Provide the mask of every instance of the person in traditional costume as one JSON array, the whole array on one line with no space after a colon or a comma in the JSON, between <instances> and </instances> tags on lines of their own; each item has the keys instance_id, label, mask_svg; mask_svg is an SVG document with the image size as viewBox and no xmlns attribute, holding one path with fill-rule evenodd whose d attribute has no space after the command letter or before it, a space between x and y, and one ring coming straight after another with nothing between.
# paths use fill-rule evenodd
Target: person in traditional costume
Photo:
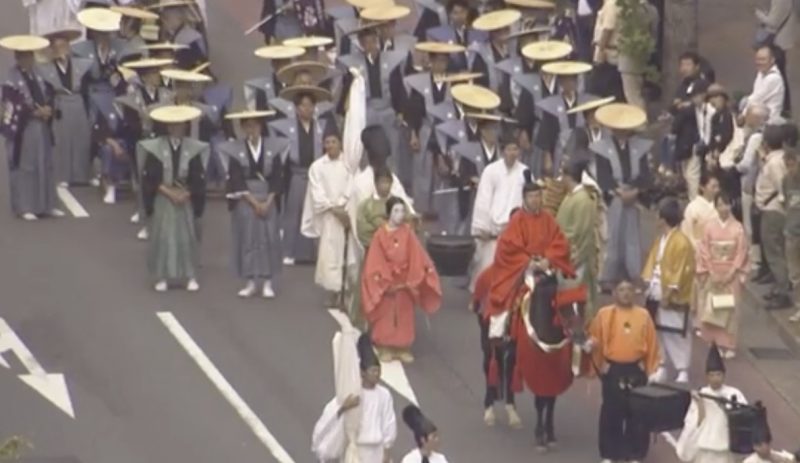
<instances>
[{"instance_id":1,"label":"person in traditional costume","mask_svg":"<svg viewBox=\"0 0 800 463\"><path fill-rule=\"evenodd\" d=\"M503 158L486 166L479 180L472 216L471 232L476 238L476 247L472 267L472 281L469 287L474 288L475 281L483 270L493 263L498 238L505 229L509 221L511 211L522 205L523 189L527 166L519 161L520 153L519 145L515 134L510 131L506 131L501 138L500 143Z\"/></svg>"},{"instance_id":2,"label":"person in traditional costume","mask_svg":"<svg viewBox=\"0 0 800 463\"><path fill-rule=\"evenodd\" d=\"M660 352L656 328L648 310L635 304L635 286L631 281L623 280L615 288L614 303L600 309L589 327L589 338L584 347L591 355L592 367L601 380L602 398L598 429L599 451L603 463L622 461L643 461L649 449L649 430L631 414L628 398L629 391L633 388L645 385L657 370L660 362Z\"/></svg>"},{"instance_id":3,"label":"person in traditional costume","mask_svg":"<svg viewBox=\"0 0 800 463\"><path fill-rule=\"evenodd\" d=\"M130 219L132 223L137 224L144 221L145 217L140 178L140 172L141 168L135 155L135 146L140 140L155 138L157 126L149 117L150 111L157 106L166 105L174 101L174 93L168 88L164 87L160 71L173 63L171 58L146 58L139 60L126 62L124 68L134 70L138 76L138 80L134 81L129 85L127 94L116 98L122 110L124 123L129 126L128 132L131 137L127 141L130 148L131 178L137 201L137 210ZM145 224L138 231L137 238L141 240L148 240L148 231ZM109 199L115 199L117 193L107 185L106 193ZM115 152L119 153L116 147L109 144L108 148Z\"/></svg>"},{"instance_id":4,"label":"person in traditional costume","mask_svg":"<svg viewBox=\"0 0 800 463\"><path fill-rule=\"evenodd\" d=\"M187 70L193 69L209 60L208 46L205 37L189 22L189 9L194 3L190 0L162 0L151 8L158 12L160 16L160 33L162 41L183 45L187 47L177 51L176 58L179 68Z\"/></svg>"},{"instance_id":5,"label":"person in traditional costume","mask_svg":"<svg viewBox=\"0 0 800 463\"><path fill-rule=\"evenodd\" d=\"M576 114L582 114L585 125L577 127L571 131L570 138L567 142L564 152L565 156L565 161L575 157L579 157L590 162L590 169L588 173L596 180L597 175L596 170L595 155L589 148L591 144L597 142L603 138L609 138L611 134L609 129L601 125L594 115L597 109L614 101L614 97L608 97L606 98L596 98L579 105L573 107L567 111L567 115Z\"/></svg>"},{"instance_id":6,"label":"person in traditional costume","mask_svg":"<svg viewBox=\"0 0 800 463\"><path fill-rule=\"evenodd\" d=\"M481 349L483 354L482 361L485 382L484 409L484 423L491 427L496 424L495 404L498 400L503 400L507 414L509 426L513 428L521 426L521 421L516 410L515 399L514 375L516 360L516 345L510 337L504 338L498 342L490 342L489 333L490 320L483 315L488 305L491 286L494 278L494 267L490 265L480 273L475 282L470 305L470 310L476 313L480 332ZM511 213L512 216L519 208L515 208Z\"/></svg>"},{"instance_id":7,"label":"person in traditional costume","mask_svg":"<svg viewBox=\"0 0 800 463\"><path fill-rule=\"evenodd\" d=\"M142 26L144 21L156 21L160 18L156 13L132 6L122 6L112 5L110 9L122 15L120 26L116 39L119 44L119 60L123 62L147 57L147 51L144 47L148 44L142 36Z\"/></svg>"},{"instance_id":8,"label":"person in traditional costume","mask_svg":"<svg viewBox=\"0 0 800 463\"><path fill-rule=\"evenodd\" d=\"M127 85L118 68L119 60L119 48L120 44L114 41L112 34L118 31L122 15L107 8L89 8L81 10L78 14L78 20L87 30L87 40L77 42L72 45L72 55L77 58L92 60L92 66L84 78L86 87L90 121L92 125L96 124L103 107L107 107L112 104L114 99L125 92ZM99 186L98 179L92 179L90 183L94 186Z\"/></svg>"},{"instance_id":9,"label":"person in traditional costume","mask_svg":"<svg viewBox=\"0 0 800 463\"><path fill-rule=\"evenodd\" d=\"M76 19L76 15L80 7L81 0L22 0L22 5L28 10L29 20L29 33L35 35L43 35L58 30L64 30L78 27L79 25Z\"/></svg>"},{"instance_id":10,"label":"person in traditional costume","mask_svg":"<svg viewBox=\"0 0 800 463\"><path fill-rule=\"evenodd\" d=\"M308 170L313 162L324 154L323 140L332 134L338 134L338 129L334 120L328 117L320 117L315 114L316 103L331 100L330 92L318 87L308 86L292 86L281 91L281 97L293 101L295 108L294 116L270 122L269 127L278 135L288 138L290 142L287 161L284 166L284 190L282 194L282 229L284 260L284 265L293 265L297 262L315 262L315 247L313 241L301 234L303 206L309 179Z\"/></svg>"},{"instance_id":11,"label":"person in traditional costume","mask_svg":"<svg viewBox=\"0 0 800 463\"><path fill-rule=\"evenodd\" d=\"M410 168L405 168L409 160L398 159L398 170L401 180L410 184L415 208L423 215L433 215L433 191L440 182L437 168L446 164L443 159L439 160L443 154L437 142L435 127L442 119L438 118L434 110L437 106L452 101L449 84L441 79L447 74L449 54L464 52L464 47L456 44L429 42L423 42L416 45L415 50L428 54L429 71L406 76L404 80L408 97L407 107L404 119L408 125L410 149ZM408 178L404 178L405 171L409 172Z\"/></svg>"},{"instance_id":12,"label":"person in traditional costume","mask_svg":"<svg viewBox=\"0 0 800 463\"><path fill-rule=\"evenodd\" d=\"M314 62L325 66L325 72L321 79L312 85L321 87L331 93L331 101L339 101L341 97L342 87L345 71L335 65L335 56L329 52L334 43L333 39L326 35L311 35L288 39L283 41L283 45L291 47L299 47L305 50L304 54L299 57L296 61L310 62Z\"/></svg>"},{"instance_id":13,"label":"person in traditional costume","mask_svg":"<svg viewBox=\"0 0 800 463\"><path fill-rule=\"evenodd\" d=\"M275 297L273 281L280 272L282 261L278 206L278 197L282 189L283 159L288 149L288 140L280 138L265 136L263 120L275 113L268 111L241 111L226 115L227 120L238 120L243 134L243 138L220 145L221 160L227 176L226 194L231 214L232 238L232 262L237 277L246 281L245 285L238 293L239 297L247 298L255 295L258 290L257 284L261 283L261 296L270 299Z\"/></svg>"},{"instance_id":14,"label":"person in traditional costume","mask_svg":"<svg viewBox=\"0 0 800 463\"><path fill-rule=\"evenodd\" d=\"M407 208L400 198L390 198L386 205L387 223L374 234L365 258L361 283L362 310L369 325L373 342L378 346L382 361L397 359L404 363L411 363L415 359L410 349L415 337L415 326L414 307L419 306L429 315L435 313L441 305L442 293L438 273L411 226L406 221Z\"/></svg>"},{"instance_id":15,"label":"person in traditional costume","mask_svg":"<svg viewBox=\"0 0 800 463\"><path fill-rule=\"evenodd\" d=\"M361 377L361 389L341 400L335 397L327 404L315 425L312 440L312 448L323 463L337 461L343 458L344 448L328 448L337 435L346 436L346 414L352 410L360 416L357 428L355 442L359 463L385 463L391 461L390 453L397 436L397 425L392 396L388 389L380 384L381 374L381 362L376 354L369 334L365 333L358 338L357 347Z\"/></svg>"},{"instance_id":16,"label":"person in traditional costume","mask_svg":"<svg viewBox=\"0 0 800 463\"><path fill-rule=\"evenodd\" d=\"M205 62L191 71L210 77L209 81L198 83L201 87L195 89L197 101L211 108L212 113L216 115L216 119L212 121L214 126L209 127L208 143L211 149L211 154L206 174L209 188L213 190L219 189L226 181L218 146L225 141L235 138L232 120L225 118L226 114L232 110L234 95L233 87L222 81L212 72L209 62Z\"/></svg>"},{"instance_id":17,"label":"person in traditional costume","mask_svg":"<svg viewBox=\"0 0 800 463\"><path fill-rule=\"evenodd\" d=\"M425 32L426 40L432 42L449 43L461 45L464 49L459 52L450 55L448 69L454 72L459 72L467 69L467 48L486 41L489 35L485 32L472 28L471 24L476 12L467 0L448 0L446 4L448 23L430 28Z\"/></svg>"},{"instance_id":18,"label":"person in traditional costume","mask_svg":"<svg viewBox=\"0 0 800 463\"><path fill-rule=\"evenodd\" d=\"M536 149L535 143L542 115L537 103L551 96L559 95L559 84L555 75L547 73L542 67L546 62L562 60L572 52L572 46L563 42L547 41L538 41L524 46L521 50L521 57L517 58L519 65L513 65L510 89L514 106L512 117L519 121L521 130L520 135L521 148L525 151L524 159L531 168L537 178L542 176L545 165L541 151ZM499 68L508 70L508 65L504 61Z\"/></svg>"},{"instance_id":19,"label":"person in traditional costume","mask_svg":"<svg viewBox=\"0 0 800 463\"><path fill-rule=\"evenodd\" d=\"M696 250L705 234L704 231L707 224L717 218L717 212L715 206L715 200L720 192L720 183L718 178L713 175L702 175L700 182L700 194L690 201L686 207L683 214L683 220L681 224L681 230L689 239Z\"/></svg>"},{"instance_id":20,"label":"person in traditional costume","mask_svg":"<svg viewBox=\"0 0 800 463\"><path fill-rule=\"evenodd\" d=\"M402 68L395 71L406 75L414 72L414 65L413 48L417 41L416 37L410 34L403 32L397 30L397 25L399 20L406 17L410 14L410 9L404 6L396 5L392 7L381 6L380 2L361 11L360 17L366 20L373 20L379 22L378 31L381 44L381 49L385 51L398 51L406 54L406 59Z\"/></svg>"},{"instance_id":21,"label":"person in traditional costume","mask_svg":"<svg viewBox=\"0 0 800 463\"><path fill-rule=\"evenodd\" d=\"M450 149L453 155L454 169L457 188L457 201L455 209L456 217L455 226L451 233L462 235L469 234L472 223L473 211L481 176L486 167L502 157L500 148L499 135L499 127L503 122L503 118L497 115L481 113L466 113L465 117L476 121L479 141L467 141L456 144Z\"/></svg>"},{"instance_id":22,"label":"person in traditional costume","mask_svg":"<svg viewBox=\"0 0 800 463\"><path fill-rule=\"evenodd\" d=\"M293 7L293 2L288 0L264 0L262 5L261 16L262 20L266 20L258 29L263 35L265 44L270 45L288 38L304 35L301 26Z\"/></svg>"},{"instance_id":23,"label":"person in traditional costume","mask_svg":"<svg viewBox=\"0 0 800 463\"><path fill-rule=\"evenodd\" d=\"M91 127L85 97L88 93L85 77L92 66L92 61L88 59L71 57L70 43L82 35L79 29L54 31L46 36L50 41L51 61L39 66L42 76L55 93L53 122L54 150L57 163L57 180L64 186L71 184L87 185L93 178L91 156L92 152L90 143Z\"/></svg>"},{"instance_id":24,"label":"person in traditional costume","mask_svg":"<svg viewBox=\"0 0 800 463\"><path fill-rule=\"evenodd\" d=\"M697 312L701 336L708 342L714 342L721 347L724 358L734 358L737 345L737 337L740 315L738 307L742 288L749 272L748 249L748 241L742 224L733 217L732 212L733 201L724 193L715 198L717 217L706 224L703 236L697 247L697 266L699 303Z\"/></svg>"},{"instance_id":25,"label":"person in traditional costume","mask_svg":"<svg viewBox=\"0 0 800 463\"><path fill-rule=\"evenodd\" d=\"M600 218L598 204L601 200L599 192L583 184L584 174L588 168L588 162L583 160L573 161L567 166L564 178L569 192L559 207L556 220L571 246L570 254L571 260L580 281L586 287L587 297L583 318L588 323L592 320L597 309L597 292L598 288L597 273L599 266L599 247L597 229Z\"/></svg>"},{"instance_id":26,"label":"person in traditional costume","mask_svg":"<svg viewBox=\"0 0 800 463\"><path fill-rule=\"evenodd\" d=\"M371 124L380 124L384 129L390 142L387 159L390 167L396 171L398 163L397 158L400 152L400 138L402 119L401 115L405 108L406 95L403 81L402 66L406 61L408 50L382 50L378 32L379 22L369 22L358 29L356 33L361 51L337 58L339 65L352 71L345 73L342 94L345 98L349 95L353 81L352 70L356 70L365 79L366 117ZM383 9L401 9L397 13L407 12L407 8L399 6L387 6ZM345 99L340 100L340 109L344 108ZM379 17L373 14L369 17Z\"/></svg>"},{"instance_id":27,"label":"person in traditional costume","mask_svg":"<svg viewBox=\"0 0 800 463\"><path fill-rule=\"evenodd\" d=\"M412 432L417 448L407 453L401 461L401 463L448 463L443 454L439 453L440 439L437 428L421 411L416 405L408 405L403 410L402 414L403 420Z\"/></svg>"},{"instance_id":28,"label":"person in traditional costume","mask_svg":"<svg viewBox=\"0 0 800 463\"><path fill-rule=\"evenodd\" d=\"M657 326L662 350L662 362L656 375L660 379L666 376L666 363L668 360L677 372L676 382L684 383L688 382L688 371L691 360L691 349L692 345L691 330L690 304L694 290L696 266L694 249L689 239L679 228L682 217L681 206L675 198L665 198L659 208L659 222L660 234L652 245L642 273L642 279L649 284L646 294L646 306L650 312Z\"/></svg>"},{"instance_id":29,"label":"person in traditional costume","mask_svg":"<svg viewBox=\"0 0 800 463\"><path fill-rule=\"evenodd\" d=\"M768 421L766 409L762 405L760 416L755 425L752 434L752 441L754 452L742 461L742 463L776 463L775 452L772 447L772 436Z\"/></svg>"},{"instance_id":30,"label":"person in traditional costume","mask_svg":"<svg viewBox=\"0 0 800 463\"><path fill-rule=\"evenodd\" d=\"M359 242L365 251L368 249L374 235L380 227L385 225L388 218L386 214L386 204L388 200L392 195L392 190L395 180L393 175L386 165L373 170L375 191L374 195L362 201L358 208L356 226L356 234Z\"/></svg>"},{"instance_id":31,"label":"person in traditional costume","mask_svg":"<svg viewBox=\"0 0 800 463\"><path fill-rule=\"evenodd\" d=\"M515 372L535 395L537 414L536 437L537 446L542 452L555 443L554 416L555 401L571 384L573 376L570 366L571 348L564 349L560 346L545 350L546 341L536 331L547 329L542 326L531 326L534 311L547 312L575 301L561 300L563 288L557 289L559 278L573 278L574 270L570 262L569 245L554 217L544 210L541 185L533 181L530 171L525 170L522 208L513 214L507 227L499 237L492 267L493 275L489 290L488 303L483 315L488 321L488 335L490 344L510 335L516 344ZM546 315L548 326L557 316L554 312ZM522 305L521 315L513 316L517 303ZM576 286L575 293L580 296L581 290ZM513 415L509 409L510 425ZM563 330L568 329L565 319ZM532 307L538 303L542 307ZM585 290L582 295L585 302Z\"/></svg>"},{"instance_id":32,"label":"person in traditional costume","mask_svg":"<svg viewBox=\"0 0 800 463\"><path fill-rule=\"evenodd\" d=\"M50 125L54 114L54 95L51 87L36 69L34 53L48 47L49 43L47 39L37 36L22 35L0 38L0 47L14 52L15 63L2 86L2 118L0 122L0 131L6 140L6 152L8 157L11 210L17 216L27 221L34 221L40 216L62 217L65 213L56 207L56 182L53 155L53 142Z\"/></svg>"},{"instance_id":33,"label":"person in traditional costume","mask_svg":"<svg viewBox=\"0 0 800 463\"><path fill-rule=\"evenodd\" d=\"M316 61L298 60L282 67L274 75L284 88L295 86L309 86L325 88L320 85L328 74L329 70L328 66ZM278 118L292 117L294 114L295 106L293 101L278 96L269 100L268 106L278 111ZM326 101L320 101L315 106L315 114L317 117L324 116L332 116L335 108L334 102Z\"/></svg>"},{"instance_id":34,"label":"person in traditional costume","mask_svg":"<svg viewBox=\"0 0 800 463\"><path fill-rule=\"evenodd\" d=\"M283 68L291 63L292 59L302 56L306 51L300 47L289 47L281 45L272 45L259 48L253 53L258 57L267 61L267 67L263 70L261 77L245 80L243 89L245 101L248 108L252 110L270 110L269 102L277 97L286 85L277 78L277 73Z\"/></svg>"},{"instance_id":35,"label":"person in traditional costume","mask_svg":"<svg viewBox=\"0 0 800 463\"><path fill-rule=\"evenodd\" d=\"M646 199L645 190L649 187L650 171L647 156L653 143L648 140L635 136L633 131L646 123L647 117L644 111L635 106L617 103L611 103L598 108L595 115L599 123L613 131L609 138L602 138L590 144L591 151L595 153L595 166L596 178L608 207L607 221L609 241L601 272L601 282L606 288L610 288L622 279L638 280L642 266L641 220L639 205Z\"/></svg>"},{"instance_id":36,"label":"person in traditional costume","mask_svg":"<svg viewBox=\"0 0 800 463\"><path fill-rule=\"evenodd\" d=\"M586 124L582 113L569 113L571 109L596 99L596 97L579 91L579 76L592 70L590 64L571 61L559 61L547 63L541 67L542 75L555 75L558 83L560 94L545 98L535 104L541 113L541 122L534 142L537 148L542 151L542 160L543 172L556 177L560 175L564 162L565 152L573 130Z\"/></svg>"},{"instance_id":37,"label":"person in traditional costume","mask_svg":"<svg viewBox=\"0 0 800 463\"><path fill-rule=\"evenodd\" d=\"M343 307L340 301L347 286L345 267L355 262L354 252L348 246L351 222L346 210L352 175L342 158L341 141L338 134L328 134L324 139L324 155L314 161L308 169L308 182L303 209L301 232L308 238L318 240L315 283L327 291L330 295L325 307Z\"/></svg>"},{"instance_id":38,"label":"person in traditional costume","mask_svg":"<svg viewBox=\"0 0 800 463\"><path fill-rule=\"evenodd\" d=\"M716 344L711 343L706 362L706 375L707 385L692 394L692 402L686 414L684 425L676 445L676 454L681 461L689 463L735 463L736 457L730 450L730 432L727 411L732 408L733 404L746 405L748 401L739 389L725 384L726 368Z\"/></svg>"},{"instance_id":39,"label":"person in traditional costume","mask_svg":"<svg viewBox=\"0 0 800 463\"><path fill-rule=\"evenodd\" d=\"M452 110L447 112L446 119L441 121L435 128L438 146L444 154L450 155L452 146L457 143L479 140L478 121L474 118L466 118L467 113L477 113L490 114L501 106L501 98L490 89L474 84L472 79L476 74L462 73L448 75L442 80L452 84L450 91L452 98ZM448 169L452 160L448 157L443 157L448 163ZM468 81L464 83L459 81L463 79ZM437 110L442 108L442 104Z\"/></svg>"},{"instance_id":40,"label":"person in traditional costume","mask_svg":"<svg viewBox=\"0 0 800 463\"><path fill-rule=\"evenodd\" d=\"M166 135L138 142L136 155L142 167L141 178L145 208L149 219L150 235L148 255L148 267L151 277L156 281L154 289L161 293L168 289L168 280L185 280L187 291L199 291L197 276L198 240L196 232L196 225L205 210L205 181L204 168L210 150L207 144L187 136L187 124L201 116L201 110L188 106L163 106L153 110L149 115L153 120L166 125Z\"/></svg>"},{"instance_id":41,"label":"person in traditional costume","mask_svg":"<svg viewBox=\"0 0 800 463\"><path fill-rule=\"evenodd\" d=\"M470 47L469 62L469 70L483 75L477 79L477 83L492 90L497 93L501 93L501 87L509 85L510 76L499 71L496 65L508 58L511 52L508 38L512 28L521 18L521 14L518 10L510 9L502 9L482 15L473 22L473 28L488 33L488 41L478 43Z\"/></svg>"}]
</instances>

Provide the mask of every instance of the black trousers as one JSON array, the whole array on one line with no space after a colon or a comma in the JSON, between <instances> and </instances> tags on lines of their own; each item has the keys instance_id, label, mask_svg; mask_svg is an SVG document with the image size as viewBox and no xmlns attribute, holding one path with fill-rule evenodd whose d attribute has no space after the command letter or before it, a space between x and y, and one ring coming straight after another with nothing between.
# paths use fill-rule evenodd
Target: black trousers
<instances>
[{"instance_id":1,"label":"black trousers","mask_svg":"<svg viewBox=\"0 0 800 463\"><path fill-rule=\"evenodd\" d=\"M592 44L595 24L596 20L596 14L590 14L592 15L577 16L576 25L577 23L578 41L576 45L579 60L586 62L591 63L593 59L593 48Z\"/></svg>"},{"instance_id":2,"label":"black trousers","mask_svg":"<svg viewBox=\"0 0 800 463\"><path fill-rule=\"evenodd\" d=\"M610 366L608 371L602 378L602 394L603 402L601 407L599 423L599 450L602 459L609 459L615 461L644 460L649 450L649 432L643 424L638 422L632 415L629 404L628 395L630 389L647 384L647 377L637 363L628 364L609 362Z\"/></svg>"},{"instance_id":3,"label":"black trousers","mask_svg":"<svg viewBox=\"0 0 800 463\"><path fill-rule=\"evenodd\" d=\"M477 317L480 328L481 347L483 352L483 369L486 381L486 389L484 401L484 408L488 408L501 398L505 398L505 404L514 405L514 393L512 390L512 382L515 363L516 346L511 342L500 345L493 348L490 343L488 334L489 328L489 321L484 319L479 313ZM499 369L500 382L500 386L491 386L489 383L489 371L493 352Z\"/></svg>"},{"instance_id":4,"label":"black trousers","mask_svg":"<svg viewBox=\"0 0 800 463\"><path fill-rule=\"evenodd\" d=\"M783 109L785 114L788 115L791 113L791 106L790 83L788 79L787 68L787 56L786 51L777 46L772 47L775 58L775 62L781 74L785 88Z\"/></svg>"}]
</instances>

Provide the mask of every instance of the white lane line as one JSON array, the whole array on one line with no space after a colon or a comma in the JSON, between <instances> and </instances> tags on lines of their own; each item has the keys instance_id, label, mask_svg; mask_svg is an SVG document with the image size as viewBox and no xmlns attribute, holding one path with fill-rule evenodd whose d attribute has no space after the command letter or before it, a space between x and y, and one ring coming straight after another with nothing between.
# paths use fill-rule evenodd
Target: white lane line
<instances>
[{"instance_id":1,"label":"white lane line","mask_svg":"<svg viewBox=\"0 0 800 463\"><path fill-rule=\"evenodd\" d=\"M256 436L266 447L279 463L296 463L289 455L254 412L234 389L191 337L171 312L160 312L156 314L165 326L213 384L232 406Z\"/></svg>"},{"instance_id":2,"label":"white lane line","mask_svg":"<svg viewBox=\"0 0 800 463\"><path fill-rule=\"evenodd\" d=\"M88 218L89 214L88 213L66 187L58 186L57 191L59 198L63 204L75 218Z\"/></svg>"},{"instance_id":3,"label":"white lane line","mask_svg":"<svg viewBox=\"0 0 800 463\"><path fill-rule=\"evenodd\" d=\"M418 400L415 394L401 362L396 360L389 362L381 362L381 380L396 392L408 400L412 404L419 406ZM328 312L337 322L342 328L351 326L349 320L345 314L339 310L335 309L329 309Z\"/></svg>"}]
</instances>

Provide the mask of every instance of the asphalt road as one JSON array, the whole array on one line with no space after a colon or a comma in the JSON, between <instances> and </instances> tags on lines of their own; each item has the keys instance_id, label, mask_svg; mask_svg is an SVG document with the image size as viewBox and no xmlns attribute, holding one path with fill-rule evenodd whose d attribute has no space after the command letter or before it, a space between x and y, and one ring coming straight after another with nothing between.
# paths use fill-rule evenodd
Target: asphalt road
<instances>
[{"instance_id":1,"label":"asphalt road","mask_svg":"<svg viewBox=\"0 0 800 463\"><path fill-rule=\"evenodd\" d=\"M333 392L331 339L338 325L322 307L323 294L313 286L313 268L289 267L277 284L278 298L270 302L237 299L238 285L228 267L229 218L223 201L212 202L204 219L205 235L200 293L171 292L163 296L152 291L145 270L145 245L133 238L137 228L127 222L134 205L128 199L115 206L104 205L96 189L75 189L71 192L90 216L26 223L12 218L8 206L7 176L4 168L0 179L0 314L48 373L64 373L76 418L71 418L18 378L31 362L5 352L9 368L0 368L0 437L21 435L34 444L29 460L55 463L236 462L278 461L275 442L297 462L311 462L310 437L316 419ZM557 405L557 427L562 448L549 456L538 457L533 446L533 399L527 392L517 398L525 428L515 432L500 426L488 430L482 423L483 385L477 327L473 316L465 311L467 294L448 284L443 308L429 322L418 318L417 362L404 370L424 411L440 426L445 453L452 462L524 461L585 462L597 460L596 437L599 391L597 381L579 380ZM257 0L234 0L210 4L213 64L224 80L237 83L256 74L261 66L251 52L261 38L242 39L239 35L260 12ZM792 430L800 429L800 419L766 381L746 356L729 364L731 383L742 388L748 397L762 399L770 409L777 443L794 446ZM27 18L18 2L7 2L0 17L1 34L26 32ZM193 359L165 320L176 320L199 348ZM414 445L410 435L402 425L395 451L396 461ZM665 443L657 443L648 462L676 462ZM200 356L212 362L229 387L210 381L207 365ZM694 377L699 379L706 351L697 344ZM7 67L11 55L0 51L0 66ZM408 401L395 393L398 412ZM262 422L274 440L263 437Z\"/></svg>"}]
</instances>

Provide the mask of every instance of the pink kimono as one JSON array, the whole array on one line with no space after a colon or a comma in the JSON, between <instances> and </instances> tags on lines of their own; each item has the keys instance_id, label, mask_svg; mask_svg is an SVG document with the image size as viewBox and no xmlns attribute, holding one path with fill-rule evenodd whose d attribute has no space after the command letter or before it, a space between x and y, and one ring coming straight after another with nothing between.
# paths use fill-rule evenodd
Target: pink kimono
<instances>
[{"instance_id":1,"label":"pink kimono","mask_svg":"<svg viewBox=\"0 0 800 463\"><path fill-rule=\"evenodd\" d=\"M740 290L746 279L748 270L748 244L744 229L741 223L731 216L723 223L719 218L707 221L702 240L698 243L697 254L697 275L706 277L703 285L698 285L699 299L697 318L701 323L701 334L707 342L715 341L721 348L735 349L739 322L739 310L738 306ZM713 318L712 295L733 295L736 304L727 320L726 327L717 322L708 322Z\"/></svg>"}]
</instances>

